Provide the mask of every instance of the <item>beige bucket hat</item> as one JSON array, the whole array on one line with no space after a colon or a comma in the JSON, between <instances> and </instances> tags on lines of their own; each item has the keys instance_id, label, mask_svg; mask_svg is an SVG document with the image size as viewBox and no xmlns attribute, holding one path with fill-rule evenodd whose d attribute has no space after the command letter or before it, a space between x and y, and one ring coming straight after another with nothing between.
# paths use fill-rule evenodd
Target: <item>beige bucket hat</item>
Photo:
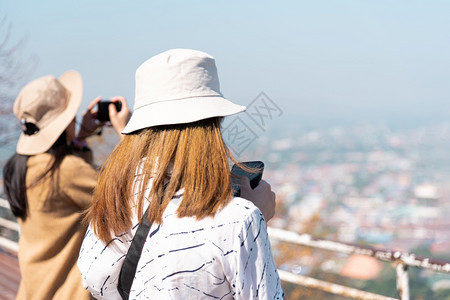
<instances>
[{"instance_id":1,"label":"beige bucket hat","mask_svg":"<svg viewBox=\"0 0 450 300\"><path fill-rule=\"evenodd\" d=\"M52 146L74 118L81 104L83 87L81 75L75 71L71 70L64 73L61 77L57 78L53 76L45 76L34 80L27 84L20 92L15 101L13 109L15 115L21 123L23 130L19 138L16 150L18 154L27 155L33 155L46 152Z\"/></svg>"},{"instance_id":2,"label":"beige bucket hat","mask_svg":"<svg viewBox=\"0 0 450 300\"><path fill-rule=\"evenodd\" d=\"M134 113L122 133L126 134L141 129L154 126L187 123L209 118L227 116L244 111L247 107L235 104L224 98L220 91L220 86L214 58L208 54L200 51L185 49L173 49L154 56L143 63L136 71L136 83Z\"/></svg>"}]
</instances>

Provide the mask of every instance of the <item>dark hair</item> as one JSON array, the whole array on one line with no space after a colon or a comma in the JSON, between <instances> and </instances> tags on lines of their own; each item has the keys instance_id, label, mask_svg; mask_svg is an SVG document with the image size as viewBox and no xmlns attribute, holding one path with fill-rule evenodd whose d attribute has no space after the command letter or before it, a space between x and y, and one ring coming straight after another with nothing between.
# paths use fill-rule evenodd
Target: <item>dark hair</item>
<instances>
[{"instance_id":1,"label":"dark hair","mask_svg":"<svg viewBox=\"0 0 450 300\"><path fill-rule=\"evenodd\" d=\"M28 208L27 197L26 192L27 188L34 186L47 176L51 178L59 168L65 156L71 152L70 148L67 144L66 139L66 132L64 131L57 140L47 152L53 156L53 160L50 162L48 167L37 179L27 186L26 184L27 162L30 156L15 153L7 162L3 170L4 185L4 189L11 208L12 213L18 218L25 220L27 216Z\"/></svg>"}]
</instances>

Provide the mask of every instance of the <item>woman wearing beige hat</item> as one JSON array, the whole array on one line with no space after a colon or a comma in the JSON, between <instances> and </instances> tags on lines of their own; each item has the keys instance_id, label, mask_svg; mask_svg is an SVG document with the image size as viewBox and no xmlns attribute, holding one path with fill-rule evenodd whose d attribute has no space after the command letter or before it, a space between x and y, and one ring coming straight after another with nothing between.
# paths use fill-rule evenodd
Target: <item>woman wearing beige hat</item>
<instances>
[{"instance_id":1,"label":"woman wearing beige hat","mask_svg":"<svg viewBox=\"0 0 450 300\"><path fill-rule=\"evenodd\" d=\"M136 95L133 115L123 131L125 137L109 157L101 172L94 194L94 200L87 216L90 226L83 242L78 262L85 286L97 299L281 299L283 294L266 229L266 221L273 216L275 196L267 182L263 181L252 191L247 180L242 182L241 197L233 197L229 166L230 154L222 139L220 126L222 118L245 110L244 106L237 105L224 98L220 92L215 60L209 55L198 50L174 49L162 53L144 62L136 71ZM137 253L138 260L132 273L128 272L125 260ZM253 203L271 206L264 215ZM144 247L136 253L134 245L140 239Z\"/></svg>"},{"instance_id":2,"label":"woman wearing beige hat","mask_svg":"<svg viewBox=\"0 0 450 300\"><path fill-rule=\"evenodd\" d=\"M77 257L86 228L81 222L83 210L91 204L92 192L97 181L97 170L91 165L92 153L88 147L85 139L103 124L95 120L96 113L94 108L100 98L93 100L84 114L80 131L75 133L75 117L82 101L82 78L76 71L68 71L58 78L47 76L32 81L21 90L14 104L14 112L24 128L17 144L16 154L11 157L3 170L4 176L5 191L13 213L18 219L20 229L18 259L22 278L16 299L90 299L89 293L83 289L80 273L76 265ZM119 135L129 118L130 112L123 97L115 97L112 101L121 101L123 108L120 112L114 111L114 104L110 109L111 122Z\"/></svg>"}]
</instances>

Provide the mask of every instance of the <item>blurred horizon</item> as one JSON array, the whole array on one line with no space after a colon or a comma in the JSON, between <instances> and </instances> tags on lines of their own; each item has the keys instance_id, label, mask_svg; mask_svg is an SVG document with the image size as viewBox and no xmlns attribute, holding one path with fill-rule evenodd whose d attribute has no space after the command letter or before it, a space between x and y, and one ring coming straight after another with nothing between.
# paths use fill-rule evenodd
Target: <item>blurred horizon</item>
<instances>
[{"instance_id":1,"label":"blurred horizon","mask_svg":"<svg viewBox=\"0 0 450 300\"><path fill-rule=\"evenodd\" d=\"M173 1L157 2L79 1L75 3L58 1L0 0L0 14L11 26L11 42L24 39L16 56L17 60L32 57L36 65L29 79L51 74L58 76L68 69L76 69L82 74L84 81L84 94L83 107L99 94L106 98L117 95L124 95L132 106L134 99L134 72L141 63L160 52L173 48L191 48L207 52L216 58L222 91L225 97L240 104L249 104L262 90L283 109L285 122L308 126L323 126L382 122L395 127L414 126L450 120L450 109L448 103L450 92L450 20L446 14L450 9L450 3L446 1L375 1L290 1L279 3L264 1L214 3L206 1Z\"/></svg>"}]
</instances>

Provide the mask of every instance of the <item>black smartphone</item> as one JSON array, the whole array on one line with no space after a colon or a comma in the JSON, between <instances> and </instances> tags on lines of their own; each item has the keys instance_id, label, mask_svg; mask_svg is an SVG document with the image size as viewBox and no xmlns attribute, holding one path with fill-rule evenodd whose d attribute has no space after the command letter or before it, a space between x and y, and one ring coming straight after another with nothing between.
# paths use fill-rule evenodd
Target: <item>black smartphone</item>
<instances>
[{"instance_id":1,"label":"black smartphone","mask_svg":"<svg viewBox=\"0 0 450 300\"><path fill-rule=\"evenodd\" d=\"M109 112L108 106L112 103L115 105L116 109L118 112L120 111L122 107L122 103L119 101L113 102L109 100L103 100L97 103L97 120L101 121L102 122L110 121Z\"/></svg>"},{"instance_id":2,"label":"black smartphone","mask_svg":"<svg viewBox=\"0 0 450 300\"><path fill-rule=\"evenodd\" d=\"M264 167L264 163L261 161L250 161L248 162L242 162L240 163L251 170L249 171L244 170L235 164L231 170L231 175L232 187L234 191L234 196L240 196L240 178L244 176L248 177L250 181L250 185L253 190L259 183L262 178L263 171Z\"/></svg>"}]
</instances>

